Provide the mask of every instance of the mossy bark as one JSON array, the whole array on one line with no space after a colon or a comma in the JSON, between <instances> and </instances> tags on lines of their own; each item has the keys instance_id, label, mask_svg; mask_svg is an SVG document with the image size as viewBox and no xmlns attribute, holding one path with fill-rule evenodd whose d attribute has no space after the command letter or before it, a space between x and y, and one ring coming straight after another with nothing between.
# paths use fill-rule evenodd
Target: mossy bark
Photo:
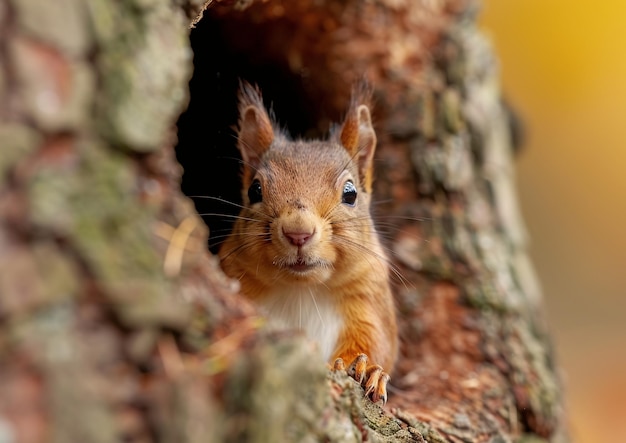
<instances>
[{"instance_id":1,"label":"mossy bark","mask_svg":"<svg viewBox=\"0 0 626 443\"><path fill-rule=\"evenodd\" d=\"M468 0L432 2L374 1L213 2L162 0L67 0L43 3L30 0L0 0L0 440L22 442L55 441L402 441L566 441L558 377L541 311L541 299L525 250L525 235L516 202L509 117L501 101L496 62L487 41L475 27L476 4ZM228 47L241 56L257 57L259 67L274 64L296 79L310 106L302 131L321 131L345 109L352 82L365 75L374 88L378 145L376 192L380 227L394 225L385 238L404 281L397 283L397 300L401 321L402 357L393 378L390 403L383 409L363 398L361 389L343 374L329 373L309 342L299 335L268 333L253 308L237 293L237 284L223 277L216 258L206 251L207 230L191 202L180 192L182 170L175 158L175 122L188 103L187 83L193 73L188 24L205 20L222 23L224 40L209 43Z\"/></svg>"}]
</instances>

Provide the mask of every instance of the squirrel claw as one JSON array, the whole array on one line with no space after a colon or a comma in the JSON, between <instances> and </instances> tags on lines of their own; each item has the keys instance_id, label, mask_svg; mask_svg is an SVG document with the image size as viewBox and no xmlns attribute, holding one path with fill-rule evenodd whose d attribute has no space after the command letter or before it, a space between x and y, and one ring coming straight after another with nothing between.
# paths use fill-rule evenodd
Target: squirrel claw
<instances>
[{"instance_id":1,"label":"squirrel claw","mask_svg":"<svg viewBox=\"0 0 626 443\"><path fill-rule=\"evenodd\" d=\"M377 392L379 382L383 373L382 367L378 365L374 365L367 368L366 375L366 381L364 386L366 395L374 394L376 390Z\"/></svg>"},{"instance_id":2,"label":"squirrel claw","mask_svg":"<svg viewBox=\"0 0 626 443\"><path fill-rule=\"evenodd\" d=\"M351 363L348 367L347 370L348 375L355 379L359 384L363 384L366 374L367 364L368 358L366 354L359 354Z\"/></svg>"},{"instance_id":3,"label":"squirrel claw","mask_svg":"<svg viewBox=\"0 0 626 443\"><path fill-rule=\"evenodd\" d=\"M351 363L346 370L348 375L354 379L365 388L365 395L369 397L375 403L382 399L383 405L387 403L387 385L390 379L390 375L383 371L382 367L378 365L367 366L368 358L366 354L359 354ZM335 360L334 368L344 368L343 360L339 358Z\"/></svg>"},{"instance_id":4,"label":"squirrel claw","mask_svg":"<svg viewBox=\"0 0 626 443\"><path fill-rule=\"evenodd\" d=\"M342 358L339 358L335 359L332 370L335 371L341 371L345 370L345 364Z\"/></svg>"},{"instance_id":5,"label":"squirrel claw","mask_svg":"<svg viewBox=\"0 0 626 443\"><path fill-rule=\"evenodd\" d=\"M386 404L388 396L387 395L387 386L389 379L390 381L390 376L386 372L382 372L382 368L379 377L376 383L372 388L371 394L371 398L374 403L379 402L377 401L382 400L384 406Z\"/></svg>"}]
</instances>

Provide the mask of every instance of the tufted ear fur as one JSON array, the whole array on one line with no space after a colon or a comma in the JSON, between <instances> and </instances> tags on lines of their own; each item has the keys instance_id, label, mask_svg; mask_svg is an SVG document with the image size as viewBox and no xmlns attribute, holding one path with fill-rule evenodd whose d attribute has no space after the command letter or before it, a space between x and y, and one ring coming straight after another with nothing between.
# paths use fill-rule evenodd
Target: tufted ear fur
<instances>
[{"instance_id":1,"label":"tufted ear fur","mask_svg":"<svg viewBox=\"0 0 626 443\"><path fill-rule=\"evenodd\" d=\"M247 170L257 168L264 153L268 150L274 139L274 131L268 114L264 107L261 94L258 88L253 86L246 82L241 82L240 86L239 97L238 148L241 154Z\"/></svg>"},{"instance_id":2,"label":"tufted ear fur","mask_svg":"<svg viewBox=\"0 0 626 443\"><path fill-rule=\"evenodd\" d=\"M376 146L376 135L372 125L370 111L367 105L362 103L366 98L358 95L353 98L351 106L341 128L339 138L341 143L357 164L359 172L365 191L371 193L373 174L373 158Z\"/></svg>"}]
</instances>

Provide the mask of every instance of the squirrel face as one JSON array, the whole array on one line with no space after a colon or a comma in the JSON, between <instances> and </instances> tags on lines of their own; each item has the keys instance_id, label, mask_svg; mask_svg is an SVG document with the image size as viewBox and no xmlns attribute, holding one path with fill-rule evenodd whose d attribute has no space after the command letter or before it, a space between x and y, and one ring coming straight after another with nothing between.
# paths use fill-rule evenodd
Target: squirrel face
<instances>
[{"instance_id":1,"label":"squirrel face","mask_svg":"<svg viewBox=\"0 0 626 443\"><path fill-rule=\"evenodd\" d=\"M328 287L341 284L352 274L355 263L363 264L363 256L379 247L369 213L372 173L372 162L376 141L368 107L355 99L341 128L324 141L291 141L279 130L274 127L263 105L259 91L245 83L240 90L238 146L243 158L243 208L231 234L220 251L223 266L230 276L246 276L246 281L253 281L265 286L285 284L322 284ZM246 292L255 292L253 287Z\"/></svg>"},{"instance_id":2,"label":"squirrel face","mask_svg":"<svg viewBox=\"0 0 626 443\"><path fill-rule=\"evenodd\" d=\"M274 144L258 163L254 172L244 187L244 200L246 209L242 213L238 229L256 258L250 265L259 266L264 280L278 282L292 282L327 283L336 272L340 271L344 260L349 259L348 251L364 241L360 232L371 233L372 227L368 224L369 197L360 184L358 173L345 149L335 143L323 142L290 142L284 139L275 139Z\"/></svg>"}]
</instances>

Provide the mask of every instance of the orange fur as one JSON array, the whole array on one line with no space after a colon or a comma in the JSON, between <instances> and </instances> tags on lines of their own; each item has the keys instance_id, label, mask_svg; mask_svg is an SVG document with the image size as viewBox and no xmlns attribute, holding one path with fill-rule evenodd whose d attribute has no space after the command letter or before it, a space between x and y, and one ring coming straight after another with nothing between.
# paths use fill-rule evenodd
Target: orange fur
<instances>
[{"instance_id":1,"label":"orange fur","mask_svg":"<svg viewBox=\"0 0 626 443\"><path fill-rule=\"evenodd\" d=\"M242 293L261 306L270 317L275 316L290 326L302 327L323 344L331 344L326 356L331 363L338 357L350 363L360 353L367 354L371 363L381 365L388 373L393 367L397 354L397 329L393 297L390 289L387 260L369 213L373 157L376 140L367 105L356 101L350 109L339 133L325 141L290 141L273 126L263 106L259 90L243 84L240 98L239 147L244 160L243 191L244 208L219 253L224 271L241 282ZM349 180L355 185L357 194L354 206L341 201L351 194L345 190ZM248 192L258 200L253 184L258 180L262 196L260 201L251 203Z\"/></svg>"}]
</instances>

